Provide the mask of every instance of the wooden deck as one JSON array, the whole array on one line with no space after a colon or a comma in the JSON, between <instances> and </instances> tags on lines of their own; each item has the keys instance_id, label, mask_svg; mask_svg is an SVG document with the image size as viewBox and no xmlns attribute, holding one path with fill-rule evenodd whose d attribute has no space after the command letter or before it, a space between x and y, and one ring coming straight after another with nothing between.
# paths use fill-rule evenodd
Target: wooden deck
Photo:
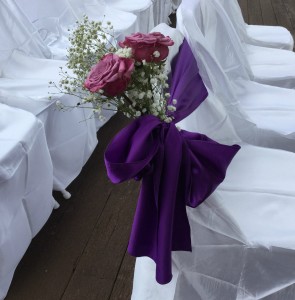
<instances>
[{"instance_id":1,"label":"wooden deck","mask_svg":"<svg viewBox=\"0 0 295 300\"><path fill-rule=\"evenodd\" d=\"M17 268L11 287L6 300L109 300L130 300L134 264L135 260L126 253L129 234L134 213L139 186L134 181L118 185L111 184L106 175L103 160L103 152L111 137L128 122L122 115L117 115L100 130L98 136L99 144L92 156L77 179L68 187L73 197L69 200L65 200L56 192L55 197L62 206L54 212L45 226L32 242L26 254ZM286 27L295 35L295 0L239 0L246 21L251 24L281 25Z\"/></svg>"},{"instance_id":2,"label":"wooden deck","mask_svg":"<svg viewBox=\"0 0 295 300\"><path fill-rule=\"evenodd\" d=\"M266 25L277 25L286 27L292 34L295 38L295 0L239 0L240 5L242 9L245 21L249 24Z\"/></svg>"}]
</instances>

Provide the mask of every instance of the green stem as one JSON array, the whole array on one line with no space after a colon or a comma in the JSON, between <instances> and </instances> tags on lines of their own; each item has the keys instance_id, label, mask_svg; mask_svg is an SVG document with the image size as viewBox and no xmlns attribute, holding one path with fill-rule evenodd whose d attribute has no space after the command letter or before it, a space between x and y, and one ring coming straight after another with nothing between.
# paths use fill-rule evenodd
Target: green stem
<instances>
[{"instance_id":1,"label":"green stem","mask_svg":"<svg viewBox=\"0 0 295 300\"><path fill-rule=\"evenodd\" d=\"M133 104L131 100L129 98L124 92L122 95L122 96L126 101L128 104L132 105Z\"/></svg>"}]
</instances>

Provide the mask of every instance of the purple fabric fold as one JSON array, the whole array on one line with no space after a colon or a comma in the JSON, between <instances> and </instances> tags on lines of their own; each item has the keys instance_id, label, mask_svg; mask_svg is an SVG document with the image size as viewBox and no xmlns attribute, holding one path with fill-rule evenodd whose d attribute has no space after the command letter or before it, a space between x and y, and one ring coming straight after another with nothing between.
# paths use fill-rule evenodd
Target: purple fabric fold
<instances>
[{"instance_id":1,"label":"purple fabric fold","mask_svg":"<svg viewBox=\"0 0 295 300\"><path fill-rule=\"evenodd\" d=\"M172 278L171 267L171 252L176 250L191 251L190 228L186 213L186 205L195 207L202 203L216 188L224 179L227 167L234 156L240 148L236 145L232 146L222 145L201 134L184 131L179 131L173 123L167 124L155 117L150 115L137 119L117 134L105 153L105 159L108 175L112 182L118 183L133 178L142 179L142 184L128 248L128 252L134 256L149 256L156 262L156 280L162 284L168 283Z\"/></svg>"},{"instance_id":2,"label":"purple fabric fold","mask_svg":"<svg viewBox=\"0 0 295 300\"><path fill-rule=\"evenodd\" d=\"M199 73L199 69L197 63L186 39L184 39L178 53L172 61L171 66L171 72L169 75L169 86L171 96L167 104L172 104L172 100L177 99L176 112L173 113L175 123L179 122L190 114L207 98L208 94L207 90L205 86Z\"/></svg>"},{"instance_id":3,"label":"purple fabric fold","mask_svg":"<svg viewBox=\"0 0 295 300\"><path fill-rule=\"evenodd\" d=\"M177 129L175 123L192 113L207 97L207 91L199 74L198 66L186 41L184 41L177 59L173 62L172 69L173 80L170 84L171 101L177 99L177 110L174 115L174 122L168 124L151 115L143 116L135 120L129 125L118 133L109 145L105 153L105 162L109 179L116 184L132 178L142 181L141 189L139 197L128 247L128 252L134 256L148 256L156 262L156 280L163 285L167 283L172 279L171 264L171 251L191 251L190 229L185 206L196 207L208 197L224 179L228 165L240 148L238 145L229 146L220 144L199 133L193 133Z\"/></svg>"}]
</instances>

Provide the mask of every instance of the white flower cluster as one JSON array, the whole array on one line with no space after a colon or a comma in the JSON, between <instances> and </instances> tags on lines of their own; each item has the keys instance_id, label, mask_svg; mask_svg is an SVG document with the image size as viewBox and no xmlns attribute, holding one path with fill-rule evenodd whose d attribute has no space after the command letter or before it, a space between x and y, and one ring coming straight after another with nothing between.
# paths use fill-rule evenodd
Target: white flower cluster
<instances>
[{"instance_id":1,"label":"white flower cluster","mask_svg":"<svg viewBox=\"0 0 295 300\"><path fill-rule=\"evenodd\" d=\"M132 83L129 90L126 93L132 103L125 107L125 115L128 117L133 116L137 117L143 114L151 114L168 123L169 123L173 120L172 115L176 110L177 101L175 99L172 104L167 106L167 101L170 97L170 94L164 91L169 87L167 83L168 77L165 72L164 62L158 63L148 63L144 62L138 66L134 73ZM121 105L125 105L123 101Z\"/></svg>"},{"instance_id":2,"label":"white flower cluster","mask_svg":"<svg viewBox=\"0 0 295 300\"><path fill-rule=\"evenodd\" d=\"M114 53L117 55L121 57L130 58L132 57L132 50L133 49L129 48L125 47L127 48L120 48Z\"/></svg>"},{"instance_id":3,"label":"white flower cluster","mask_svg":"<svg viewBox=\"0 0 295 300\"><path fill-rule=\"evenodd\" d=\"M160 57L160 52L159 51L155 51L153 54L153 56L157 58Z\"/></svg>"}]
</instances>

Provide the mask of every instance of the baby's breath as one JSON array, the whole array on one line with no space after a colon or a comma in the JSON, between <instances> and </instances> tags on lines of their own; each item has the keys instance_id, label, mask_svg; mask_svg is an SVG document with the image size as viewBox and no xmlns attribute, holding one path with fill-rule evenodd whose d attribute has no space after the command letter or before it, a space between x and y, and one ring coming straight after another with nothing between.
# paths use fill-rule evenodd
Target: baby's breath
<instances>
[{"instance_id":1,"label":"baby's breath","mask_svg":"<svg viewBox=\"0 0 295 300\"><path fill-rule=\"evenodd\" d=\"M53 95L57 93L69 94L77 97L78 101L73 107L89 107L90 102L92 106L93 112L100 120L104 120L103 114L104 110L118 110L123 112L127 117L132 118L140 117L142 115L151 114L168 123L172 121L171 115L175 110L176 100L174 99L172 104L167 107L167 101L171 94L166 92L168 87L167 80L168 78L165 72L165 61L157 62L135 61L131 80L125 92L114 97L105 96L103 88L95 92L91 92L84 87L84 83L92 67L98 63L106 54L112 53L125 58L132 58L132 48L119 48L113 34L113 27L109 21L105 27L101 22L90 21L86 15L82 21L77 23L77 28L73 30L70 35L70 41L71 45L68 51L68 60L67 64L68 72L60 67L60 74L61 78L58 85L53 82L49 82L49 87L54 87L57 92L51 93ZM59 109L65 108L61 102L57 100L56 104ZM155 58L160 56L159 50L153 53Z\"/></svg>"}]
</instances>

